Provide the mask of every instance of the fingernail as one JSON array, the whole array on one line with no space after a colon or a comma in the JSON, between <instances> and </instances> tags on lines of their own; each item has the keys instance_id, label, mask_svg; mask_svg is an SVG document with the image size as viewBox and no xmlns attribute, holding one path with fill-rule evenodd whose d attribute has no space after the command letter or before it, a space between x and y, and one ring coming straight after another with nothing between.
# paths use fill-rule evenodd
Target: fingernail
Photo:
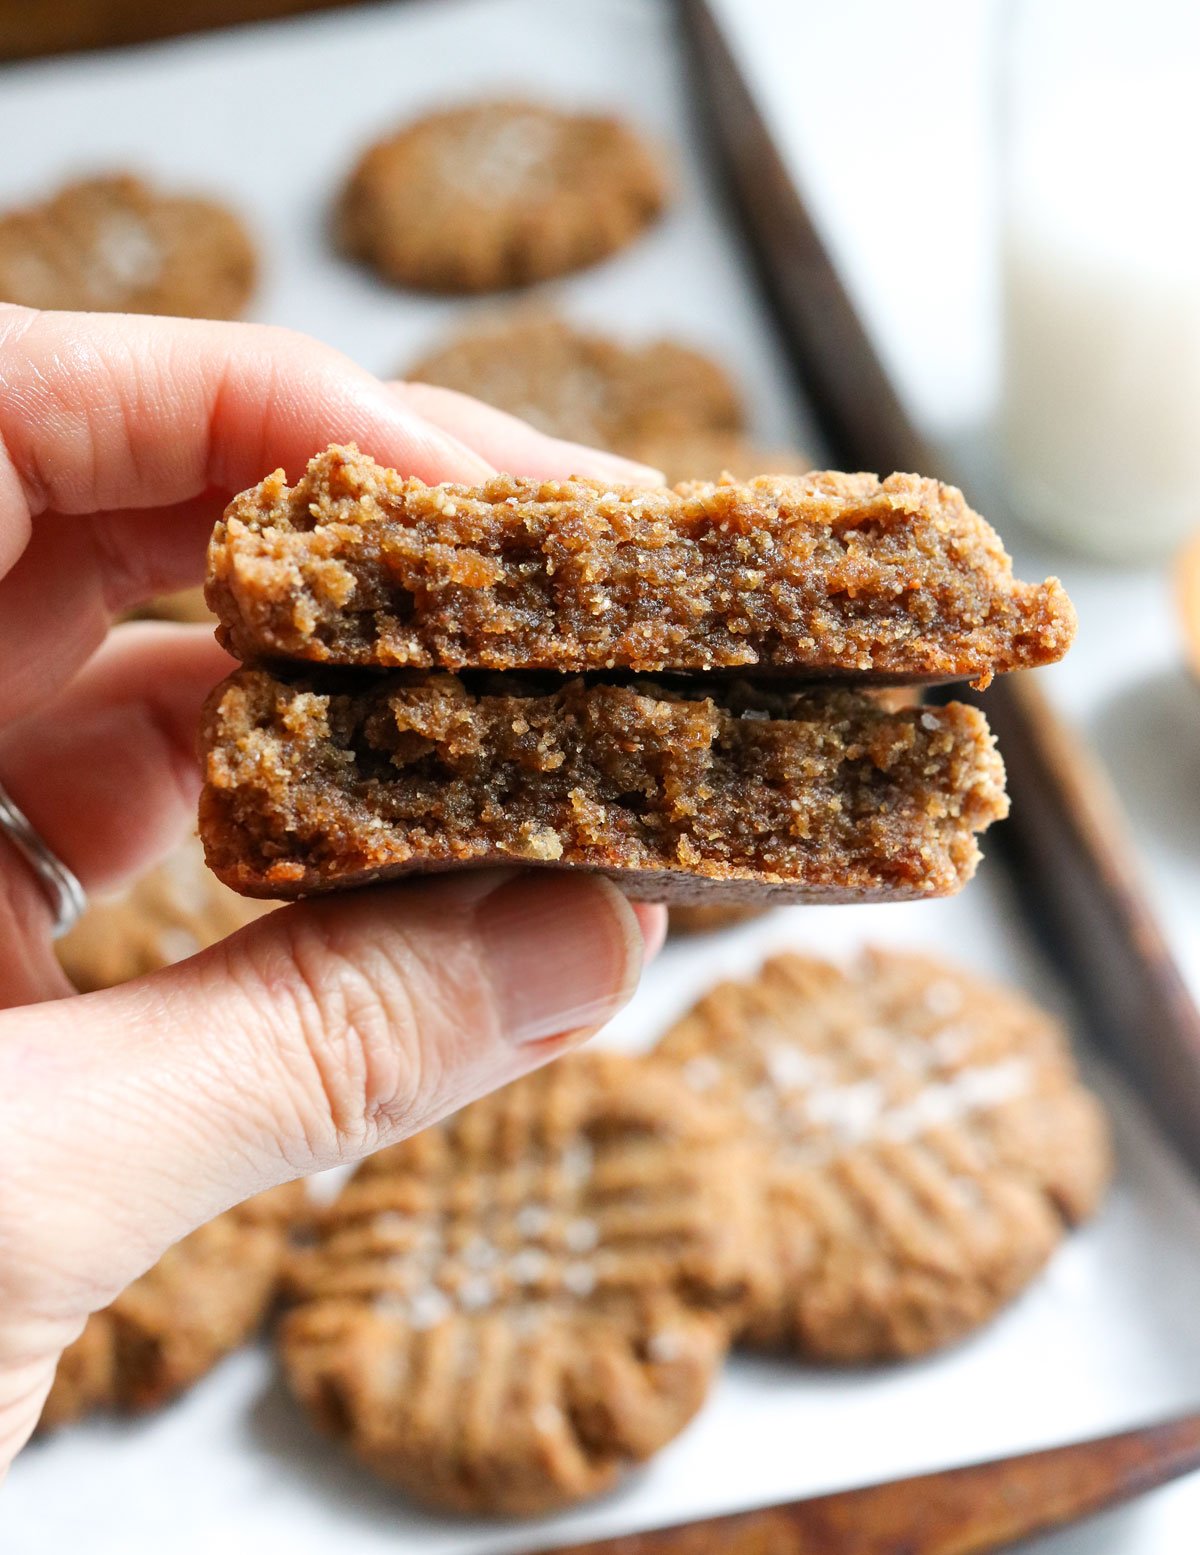
<instances>
[{"instance_id":1,"label":"fingernail","mask_svg":"<svg viewBox=\"0 0 1200 1555\"><path fill-rule=\"evenodd\" d=\"M642 903L633 903L633 909L640 925L644 941L643 966L649 965L661 950L665 942L668 926L667 910L663 905Z\"/></svg>"},{"instance_id":2,"label":"fingernail","mask_svg":"<svg viewBox=\"0 0 1200 1555\"><path fill-rule=\"evenodd\" d=\"M603 1025L623 1007L634 991L643 960L643 938L635 913L614 886L599 877L583 875L522 875L489 894L478 903L472 916L505 1037L519 1046Z\"/></svg>"}]
</instances>

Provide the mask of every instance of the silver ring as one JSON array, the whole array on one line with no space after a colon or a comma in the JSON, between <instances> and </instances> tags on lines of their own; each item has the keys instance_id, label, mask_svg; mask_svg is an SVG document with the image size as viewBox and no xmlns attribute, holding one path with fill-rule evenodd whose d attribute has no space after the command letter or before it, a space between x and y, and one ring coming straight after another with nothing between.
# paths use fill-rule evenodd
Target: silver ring
<instances>
[{"instance_id":1,"label":"silver ring","mask_svg":"<svg viewBox=\"0 0 1200 1555\"><path fill-rule=\"evenodd\" d=\"M87 905L86 894L78 878L45 843L24 814L0 783L0 827L33 870L50 902L54 915L52 934L55 939L61 937L77 922Z\"/></svg>"}]
</instances>

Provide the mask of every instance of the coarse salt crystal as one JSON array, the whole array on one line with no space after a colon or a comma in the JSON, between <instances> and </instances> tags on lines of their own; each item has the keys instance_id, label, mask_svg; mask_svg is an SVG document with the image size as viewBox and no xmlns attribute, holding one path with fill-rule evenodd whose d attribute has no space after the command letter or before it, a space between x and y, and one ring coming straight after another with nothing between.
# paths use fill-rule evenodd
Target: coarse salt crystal
<instances>
[{"instance_id":1,"label":"coarse salt crystal","mask_svg":"<svg viewBox=\"0 0 1200 1555\"><path fill-rule=\"evenodd\" d=\"M567 1265L563 1271L562 1280L563 1287L574 1296L583 1299L592 1294L597 1284L597 1273L592 1265L585 1263L573 1263Z\"/></svg>"},{"instance_id":2,"label":"coarse salt crystal","mask_svg":"<svg viewBox=\"0 0 1200 1555\"><path fill-rule=\"evenodd\" d=\"M544 1234L552 1222L552 1214L548 1207L538 1204L529 1204L522 1207L514 1216L514 1223L519 1233L524 1237L534 1238Z\"/></svg>"},{"instance_id":3,"label":"coarse salt crystal","mask_svg":"<svg viewBox=\"0 0 1200 1555\"><path fill-rule=\"evenodd\" d=\"M595 1248L599 1240L599 1229L595 1221L587 1218L581 1218L571 1222L565 1227L564 1240L567 1247L571 1252L580 1253L589 1252Z\"/></svg>"}]
</instances>

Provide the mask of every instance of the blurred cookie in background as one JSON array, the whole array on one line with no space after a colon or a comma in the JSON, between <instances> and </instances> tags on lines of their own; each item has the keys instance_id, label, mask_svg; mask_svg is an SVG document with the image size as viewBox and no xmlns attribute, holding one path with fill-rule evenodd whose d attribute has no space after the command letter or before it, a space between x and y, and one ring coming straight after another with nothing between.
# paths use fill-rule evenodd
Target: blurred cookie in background
<instances>
[{"instance_id":1,"label":"blurred cookie in background","mask_svg":"<svg viewBox=\"0 0 1200 1555\"><path fill-rule=\"evenodd\" d=\"M597 332L581 329L550 313L520 308L478 323L408 368L406 378L463 392L522 419L551 435L624 454L638 440L675 435L734 434L743 423L740 395L722 368L703 353L669 339L634 345Z\"/></svg>"},{"instance_id":2,"label":"blurred cookie in background","mask_svg":"<svg viewBox=\"0 0 1200 1555\"><path fill-rule=\"evenodd\" d=\"M207 869L199 837L191 836L163 861L117 894L93 899L79 923L55 945L61 964L77 988L85 992L115 985L186 958L249 923L276 905L241 897L225 886Z\"/></svg>"},{"instance_id":3,"label":"blurred cookie in background","mask_svg":"<svg viewBox=\"0 0 1200 1555\"><path fill-rule=\"evenodd\" d=\"M41 309L124 312L224 319L241 318L252 293L258 268L255 250L246 228L232 211L214 200L160 191L132 174L116 173L70 182L42 202L0 213L0 300Z\"/></svg>"},{"instance_id":4,"label":"blurred cookie in background","mask_svg":"<svg viewBox=\"0 0 1200 1555\"><path fill-rule=\"evenodd\" d=\"M250 1338L259 1327L273 1301L285 1270L292 1232L308 1222L308 1196L303 1182L293 1182L263 1193L221 1215L181 1240L104 1310L91 1315L78 1339L64 1351L38 1429L56 1429L97 1410L140 1412L160 1406L205 1375L219 1360Z\"/></svg>"},{"instance_id":5,"label":"blurred cookie in background","mask_svg":"<svg viewBox=\"0 0 1200 1555\"><path fill-rule=\"evenodd\" d=\"M761 907L734 905L688 905L674 906L669 909L669 930L672 935L688 935L709 933L736 926L763 916L769 909Z\"/></svg>"},{"instance_id":6,"label":"blurred cookie in background","mask_svg":"<svg viewBox=\"0 0 1200 1555\"><path fill-rule=\"evenodd\" d=\"M131 618L166 621L187 624L215 625L216 619L206 604L203 587L199 586L157 596L131 614Z\"/></svg>"},{"instance_id":7,"label":"blurred cookie in background","mask_svg":"<svg viewBox=\"0 0 1200 1555\"><path fill-rule=\"evenodd\" d=\"M668 180L659 155L623 121L605 114L574 113L526 102L496 101L459 106L426 115L367 148L342 191L336 214L336 234L341 248L395 284L445 293L475 293L522 286L584 267L624 247L663 210L668 198Z\"/></svg>"},{"instance_id":8,"label":"blurred cookie in background","mask_svg":"<svg viewBox=\"0 0 1200 1555\"><path fill-rule=\"evenodd\" d=\"M847 968L801 954L776 955L754 978L713 988L663 1039L656 1054L677 1064L686 1083L699 1095L739 1107L761 1149L767 1246L741 1338L746 1343L826 1362L855 1363L923 1354L965 1336L997 1313L1039 1272L1065 1233L1095 1210L1110 1176L1110 1147L1104 1114L1078 1077L1063 1028L1024 996L917 953L869 951Z\"/></svg>"}]
</instances>

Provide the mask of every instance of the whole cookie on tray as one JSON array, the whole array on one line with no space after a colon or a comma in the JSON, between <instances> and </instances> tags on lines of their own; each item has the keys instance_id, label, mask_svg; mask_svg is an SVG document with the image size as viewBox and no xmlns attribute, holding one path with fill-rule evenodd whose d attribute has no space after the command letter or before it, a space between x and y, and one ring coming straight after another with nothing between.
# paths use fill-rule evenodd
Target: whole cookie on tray
<instances>
[{"instance_id":1,"label":"whole cookie on tray","mask_svg":"<svg viewBox=\"0 0 1200 1555\"><path fill-rule=\"evenodd\" d=\"M740 1107L764 1154L768 1248L750 1299L743 1340L825 1361L856 1362L919 1354L958 1339L991 1317L1041 1269L1065 1230L1093 1212L1111 1169L1108 1137L1100 1107L1079 1082L1061 1026L1024 997L919 955L873 951L846 970L814 958L786 953L768 962L757 979L718 986L668 1033L658 1049L696 1094Z\"/></svg>"},{"instance_id":2,"label":"whole cookie on tray","mask_svg":"<svg viewBox=\"0 0 1200 1555\"><path fill-rule=\"evenodd\" d=\"M317 1421L378 1473L437 1506L482 1512L535 1513L597 1494L674 1437L698 1409L726 1350L732 1310L746 1288L755 1208L736 1114L691 1093L669 1066L612 1054L585 1054L566 1058L367 1162L325 1217L317 1244L297 1257L295 1307L281 1324L280 1343L289 1384Z\"/></svg>"},{"instance_id":3,"label":"whole cookie on tray","mask_svg":"<svg viewBox=\"0 0 1200 1555\"><path fill-rule=\"evenodd\" d=\"M220 1215L179 1242L107 1308L90 1316L79 1338L63 1354L39 1424L42 1430L56 1428L97 1410L143 1411L159 1406L204 1376L221 1358L253 1336L277 1293L288 1253L290 1231L308 1216L308 1202L303 1183L292 1183L266 1192Z\"/></svg>"},{"instance_id":4,"label":"whole cookie on tray","mask_svg":"<svg viewBox=\"0 0 1200 1555\"><path fill-rule=\"evenodd\" d=\"M653 453L672 438L711 438L735 445L743 414L739 395L722 367L700 352L667 338L637 346L574 326L552 315L521 309L478 325L410 366L406 377L465 393L519 417L551 435L624 453L643 440ZM656 457L643 461L658 466Z\"/></svg>"},{"instance_id":5,"label":"whole cookie on tray","mask_svg":"<svg viewBox=\"0 0 1200 1555\"><path fill-rule=\"evenodd\" d=\"M270 906L239 895L220 882L205 866L201 844L194 834L152 869L114 895L94 898L78 923L56 946L60 962L76 987L84 992L112 986L179 961L218 941L268 911Z\"/></svg>"},{"instance_id":6,"label":"whole cookie on tray","mask_svg":"<svg viewBox=\"0 0 1200 1555\"><path fill-rule=\"evenodd\" d=\"M257 259L251 239L238 217L217 201L159 191L131 174L113 174L70 182L45 201L0 214L0 300L42 309L146 313L233 320L242 316L256 281Z\"/></svg>"},{"instance_id":7,"label":"whole cookie on tray","mask_svg":"<svg viewBox=\"0 0 1200 1555\"><path fill-rule=\"evenodd\" d=\"M625 246L663 210L669 192L660 159L633 129L609 115L569 112L525 102L499 101L470 104L431 113L371 146L362 156L342 192L335 222L342 249L374 267L384 278L401 285L449 293L482 292L520 286L586 266Z\"/></svg>"}]
</instances>

